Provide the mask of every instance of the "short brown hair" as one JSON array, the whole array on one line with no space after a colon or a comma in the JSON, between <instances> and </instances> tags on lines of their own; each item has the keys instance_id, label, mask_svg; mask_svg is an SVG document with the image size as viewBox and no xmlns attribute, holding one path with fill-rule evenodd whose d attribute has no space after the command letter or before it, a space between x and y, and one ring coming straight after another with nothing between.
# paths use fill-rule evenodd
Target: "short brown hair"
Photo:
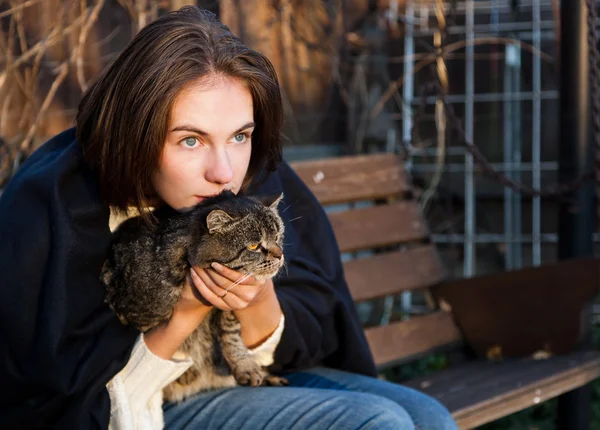
<instances>
[{"instance_id":1,"label":"short brown hair","mask_svg":"<svg viewBox=\"0 0 600 430\"><path fill-rule=\"evenodd\" d=\"M280 90L275 70L268 58L246 46L209 12L190 6L162 16L142 29L123 52L99 77L82 97L77 116L77 138L82 146L84 158L98 176L102 196L113 207L123 210L132 205L141 211L148 205L153 193L151 178L158 164L166 137L171 110L177 95L188 83L211 74L223 74L244 81L253 98L255 129L253 135L252 153L245 184L262 172L274 170L281 157L281 131L283 116Z\"/></svg>"}]
</instances>

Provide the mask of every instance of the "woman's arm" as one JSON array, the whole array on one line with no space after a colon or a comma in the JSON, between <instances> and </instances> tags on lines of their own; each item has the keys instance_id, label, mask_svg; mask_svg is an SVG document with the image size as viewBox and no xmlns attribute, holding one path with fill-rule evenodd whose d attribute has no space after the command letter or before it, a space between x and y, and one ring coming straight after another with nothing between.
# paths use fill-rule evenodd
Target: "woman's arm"
<instances>
[{"instance_id":1,"label":"woman's arm","mask_svg":"<svg viewBox=\"0 0 600 430\"><path fill-rule=\"evenodd\" d=\"M191 280L189 276L181 293L180 298L174 309L173 314L168 321L146 332L144 338L146 344L152 353L166 360L170 360L185 340L198 326L208 314L212 310L212 306L208 306L201 301L200 296L196 288L199 279L193 270L190 270Z\"/></svg>"},{"instance_id":2,"label":"woman's arm","mask_svg":"<svg viewBox=\"0 0 600 430\"><path fill-rule=\"evenodd\" d=\"M235 311L235 314L239 320L241 325L242 338L245 345L249 348L255 348L263 344L275 331L279 325L281 320L282 312L280 304L275 292L274 286L272 281L268 279L264 288L249 304L246 308Z\"/></svg>"},{"instance_id":3,"label":"woman's arm","mask_svg":"<svg viewBox=\"0 0 600 430\"><path fill-rule=\"evenodd\" d=\"M155 327L143 335L147 346L152 353L161 358L169 361L185 340L194 330L208 313L211 308L207 308L204 312L198 314L189 316L179 313L174 313L170 320Z\"/></svg>"}]
</instances>

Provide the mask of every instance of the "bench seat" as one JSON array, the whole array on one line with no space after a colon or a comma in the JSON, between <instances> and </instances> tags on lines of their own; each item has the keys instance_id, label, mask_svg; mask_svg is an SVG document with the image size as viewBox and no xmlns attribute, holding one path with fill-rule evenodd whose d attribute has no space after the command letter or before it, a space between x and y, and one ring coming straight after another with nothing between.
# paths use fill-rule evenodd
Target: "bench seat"
<instances>
[{"instance_id":1,"label":"bench seat","mask_svg":"<svg viewBox=\"0 0 600 430\"><path fill-rule=\"evenodd\" d=\"M453 352L452 358L460 358L460 363L425 377L402 383L435 397L450 410L461 429L470 429L493 421L547 400L573 391L600 377L600 352L575 352L589 327L584 310L598 292L600 284L600 262L593 259L581 259L466 279L451 279L434 245L407 172L401 159L393 154L371 154L292 163L292 167L313 192L328 213L339 247L344 256L344 270L350 291L356 304L370 302L373 310L387 307L389 316L376 325L365 321L365 333L377 366L381 370L439 352ZM576 420L560 427L569 430L582 428L583 416L570 410L566 413ZM534 360L532 354L539 351L552 351L555 355L549 358ZM568 404L590 402L569 400ZM394 305L401 302L401 313ZM492 361L473 357L490 357Z\"/></svg>"},{"instance_id":2,"label":"bench seat","mask_svg":"<svg viewBox=\"0 0 600 430\"><path fill-rule=\"evenodd\" d=\"M449 409L461 429L470 429L529 407L580 387L600 377L600 351L584 351L567 355L538 360L531 358L502 360L497 362L479 360L469 362L446 369L429 376L407 381L406 385L421 391L437 399Z\"/></svg>"}]
</instances>

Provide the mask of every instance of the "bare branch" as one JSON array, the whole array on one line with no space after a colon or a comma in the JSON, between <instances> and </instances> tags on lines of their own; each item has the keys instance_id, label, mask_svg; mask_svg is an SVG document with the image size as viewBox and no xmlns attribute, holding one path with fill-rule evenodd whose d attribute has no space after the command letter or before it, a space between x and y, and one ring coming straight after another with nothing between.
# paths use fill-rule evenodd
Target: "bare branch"
<instances>
[{"instance_id":1,"label":"bare branch","mask_svg":"<svg viewBox=\"0 0 600 430\"><path fill-rule=\"evenodd\" d=\"M33 138L37 131L42 120L51 104L58 89L65 79L69 70L69 61L65 61L60 67L58 76L53 83L45 99L34 123L31 127L27 135L21 144L21 151L27 153L29 150Z\"/></svg>"},{"instance_id":2,"label":"bare branch","mask_svg":"<svg viewBox=\"0 0 600 430\"><path fill-rule=\"evenodd\" d=\"M77 77L80 88L84 91L87 89L87 83L85 79L83 67L84 62L83 61L84 51L88 35L91 29L97 20L100 12L106 0L98 0L90 15L85 22L79 36L78 47L74 52L77 52L75 63L77 67ZM86 0L82 0L82 11L87 9L85 7Z\"/></svg>"},{"instance_id":3,"label":"bare branch","mask_svg":"<svg viewBox=\"0 0 600 430\"><path fill-rule=\"evenodd\" d=\"M13 91L9 91L4 100L0 116L0 136L6 136L6 125L8 121L9 116L8 115L9 109L12 101Z\"/></svg>"},{"instance_id":4,"label":"bare branch","mask_svg":"<svg viewBox=\"0 0 600 430\"><path fill-rule=\"evenodd\" d=\"M29 0L17 6L11 8L1 13L0 14L0 18L4 18L4 17L12 15L16 12L22 11L24 9L35 4L39 3L44 0Z\"/></svg>"},{"instance_id":5,"label":"bare branch","mask_svg":"<svg viewBox=\"0 0 600 430\"><path fill-rule=\"evenodd\" d=\"M74 20L70 25L66 27L58 34L54 30L48 38L37 43L25 53L18 58L15 62L11 64L10 68L7 67L0 75L1 80L2 75L23 64L39 52L40 49L46 49L51 47L63 39L64 37L72 32L81 25L84 18L83 15Z\"/></svg>"}]
</instances>

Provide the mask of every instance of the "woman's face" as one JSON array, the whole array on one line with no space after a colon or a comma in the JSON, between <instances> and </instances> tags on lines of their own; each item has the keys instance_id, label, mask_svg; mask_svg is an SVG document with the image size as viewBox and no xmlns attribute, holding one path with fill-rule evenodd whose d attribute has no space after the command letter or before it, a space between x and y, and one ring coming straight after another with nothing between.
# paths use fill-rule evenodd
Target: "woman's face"
<instances>
[{"instance_id":1,"label":"woman's face","mask_svg":"<svg viewBox=\"0 0 600 430\"><path fill-rule=\"evenodd\" d=\"M157 171L153 175L153 186L160 199L176 210L185 211L206 198L227 189L237 193L241 187L249 165L251 153L251 135L254 129L253 103L251 95L242 81L230 77L214 76L199 81L183 90L177 97L172 109L166 140Z\"/></svg>"}]
</instances>

